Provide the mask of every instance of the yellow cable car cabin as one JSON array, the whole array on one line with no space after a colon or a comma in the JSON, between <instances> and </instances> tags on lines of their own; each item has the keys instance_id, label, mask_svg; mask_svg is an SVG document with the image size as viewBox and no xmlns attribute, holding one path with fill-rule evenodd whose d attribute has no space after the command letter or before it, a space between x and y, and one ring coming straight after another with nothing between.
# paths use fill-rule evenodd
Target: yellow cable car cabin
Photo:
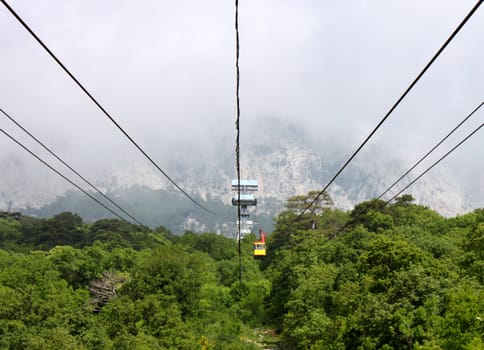
<instances>
[{"instance_id":1,"label":"yellow cable car cabin","mask_svg":"<svg viewBox=\"0 0 484 350\"><path fill-rule=\"evenodd\" d=\"M254 250L253 255L255 259L260 259L265 258L266 254L265 233L264 233L261 228L259 231L260 235L260 240L254 242Z\"/></svg>"},{"instance_id":2,"label":"yellow cable car cabin","mask_svg":"<svg viewBox=\"0 0 484 350\"><path fill-rule=\"evenodd\" d=\"M255 243L254 241L254 252L253 254L256 259L264 258L266 255L266 245L264 242L260 241L256 241Z\"/></svg>"}]
</instances>

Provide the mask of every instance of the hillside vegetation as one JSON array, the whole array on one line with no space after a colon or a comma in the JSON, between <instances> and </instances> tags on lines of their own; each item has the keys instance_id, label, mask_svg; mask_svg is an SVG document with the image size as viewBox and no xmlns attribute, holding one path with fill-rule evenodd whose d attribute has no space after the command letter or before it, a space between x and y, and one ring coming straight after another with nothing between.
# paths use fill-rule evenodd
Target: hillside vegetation
<instances>
[{"instance_id":1,"label":"hillside vegetation","mask_svg":"<svg viewBox=\"0 0 484 350\"><path fill-rule=\"evenodd\" d=\"M360 203L351 213L334 209L329 195L316 202L299 220L293 221L315 193L289 199L286 210L275 218L275 231L267 238L268 256L262 261L252 260L251 246L256 236L250 235L242 240L243 262L243 283L239 283L238 242L213 233L174 235L163 227L153 230L110 218L86 224L77 214L65 212L48 219L39 219L12 213L0 212L0 349L218 349L484 349L484 209L479 209L464 215L448 219L425 207L413 204L411 196L404 196L378 213L367 212L369 202ZM340 228L351 219L352 225L340 232Z\"/></svg>"}]
</instances>

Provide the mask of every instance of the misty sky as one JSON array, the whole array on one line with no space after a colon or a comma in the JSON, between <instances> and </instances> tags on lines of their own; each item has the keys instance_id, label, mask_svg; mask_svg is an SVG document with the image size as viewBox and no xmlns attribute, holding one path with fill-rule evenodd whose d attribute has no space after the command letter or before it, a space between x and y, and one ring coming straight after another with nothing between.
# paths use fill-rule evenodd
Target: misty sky
<instances>
[{"instance_id":1,"label":"misty sky","mask_svg":"<svg viewBox=\"0 0 484 350\"><path fill-rule=\"evenodd\" d=\"M267 117L280 118L302 124L322 147L329 145L349 151L356 148L402 93L475 4L475 0L322 1L240 0L242 151L251 131L245 122ZM184 1L10 0L9 3L88 89L148 153L161 161L167 153L173 154L173 144L185 140L200 144L201 149L226 136L228 147L233 147L235 112L235 60L234 3L228 0ZM106 161L124 161L141 157L134 148L67 76L4 7L0 4L0 106L79 169L92 169ZM482 6L377 134L372 143L383 146L389 156L410 160L424 153L484 99L484 10ZM448 163L471 171L483 171L484 130L452 156ZM0 159L18 153L28 161L35 162L0 134ZM453 145L484 121L483 108L447 145ZM8 120L0 116L0 127L32 145Z\"/></svg>"}]
</instances>

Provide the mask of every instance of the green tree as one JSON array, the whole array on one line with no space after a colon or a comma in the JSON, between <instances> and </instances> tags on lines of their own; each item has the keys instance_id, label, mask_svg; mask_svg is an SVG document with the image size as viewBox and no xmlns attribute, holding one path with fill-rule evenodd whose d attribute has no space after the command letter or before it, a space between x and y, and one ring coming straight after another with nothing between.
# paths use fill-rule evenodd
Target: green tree
<instances>
[{"instance_id":1,"label":"green tree","mask_svg":"<svg viewBox=\"0 0 484 350\"><path fill-rule=\"evenodd\" d=\"M484 344L484 289L481 283L477 283L472 280L466 279L453 287L448 289L444 300L444 312L443 317L437 325L437 332L440 338L439 342L444 349L465 349L478 348Z\"/></svg>"},{"instance_id":2,"label":"green tree","mask_svg":"<svg viewBox=\"0 0 484 350\"><path fill-rule=\"evenodd\" d=\"M217 261L224 260L228 260L234 258L237 252L236 242L224 236L213 233L206 233L198 234L187 231L184 235L180 237L177 243L190 248L194 250L204 252L208 254Z\"/></svg>"},{"instance_id":3,"label":"green tree","mask_svg":"<svg viewBox=\"0 0 484 350\"><path fill-rule=\"evenodd\" d=\"M465 253L459 259L460 264L469 274L473 276L482 284L484 284L484 273L483 275L484 267L484 222L480 222L475 224L473 229L469 230L468 232L464 237L462 244Z\"/></svg>"},{"instance_id":4,"label":"green tree","mask_svg":"<svg viewBox=\"0 0 484 350\"><path fill-rule=\"evenodd\" d=\"M18 242L22 236L21 230L21 226L20 222L10 217L8 218L0 218L0 247L9 247L13 244Z\"/></svg>"}]
</instances>

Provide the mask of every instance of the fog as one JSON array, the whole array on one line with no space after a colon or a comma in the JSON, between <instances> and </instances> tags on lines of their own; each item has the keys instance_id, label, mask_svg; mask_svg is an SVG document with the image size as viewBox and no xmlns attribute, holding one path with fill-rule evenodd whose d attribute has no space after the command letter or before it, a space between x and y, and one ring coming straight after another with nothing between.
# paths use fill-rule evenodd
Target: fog
<instances>
[{"instance_id":1,"label":"fog","mask_svg":"<svg viewBox=\"0 0 484 350\"><path fill-rule=\"evenodd\" d=\"M266 117L277 118L300 124L309 131L316 146L348 154L357 147L400 96L474 5L475 1L326 1L241 0L239 6L240 17L241 151L252 133L247 127ZM211 148L216 140L225 140L232 149L235 136L235 54L234 3L225 0L187 1L29 1L13 0L8 2L61 60L141 146L162 165L177 152L173 146L185 140L195 144L200 151ZM77 168L93 173L105 164L143 159L139 153L67 76L4 7L0 5L0 106ZM424 153L480 103L484 96L484 11L481 7L370 142L383 148L385 156L410 161ZM447 166L470 173L482 172L484 141L482 131L449 158ZM484 107L448 143L448 148L483 122ZM14 155L29 157L0 134L0 159ZM22 142L32 145L9 121L0 117L0 128L18 136Z\"/></svg>"}]
</instances>

